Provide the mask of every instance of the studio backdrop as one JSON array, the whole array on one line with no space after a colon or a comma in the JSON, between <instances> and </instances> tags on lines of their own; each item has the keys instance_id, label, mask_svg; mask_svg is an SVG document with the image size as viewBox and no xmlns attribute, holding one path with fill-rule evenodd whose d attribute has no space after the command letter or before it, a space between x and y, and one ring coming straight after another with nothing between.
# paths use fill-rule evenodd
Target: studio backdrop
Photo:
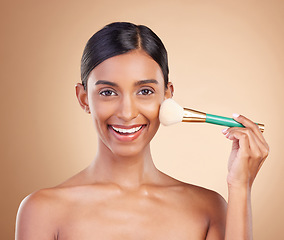
<instances>
[{"instance_id":1,"label":"studio backdrop","mask_svg":"<svg viewBox=\"0 0 284 240\"><path fill-rule=\"evenodd\" d=\"M107 24L116 21L128 21L149 26L163 41L167 49L169 57L170 78L175 88L174 99L183 106L214 114L231 117L234 112L245 115L253 120L264 123L266 127L264 134L271 148L270 154L255 181L252 194L254 235L256 240L284 239L283 229L284 197L283 179L284 165L283 131L284 75L284 2L275 0L248 1L190 0L178 0L174 1L156 0L135 1L131 0L81 1L58 1L15 0L1 2L1 42L0 46L1 58L1 85L0 89L1 97L1 224L0 239L13 239L17 209L23 198L32 192L42 188L55 186L84 168L92 161L96 151L97 136L90 116L80 108L75 95L75 84L80 81L80 59L86 42L94 33ZM227 161L231 148L231 143L222 134L222 127L206 124L190 124L180 123L169 127L161 126L152 143L153 158L157 167L168 174L180 180L218 191L226 200L227 196Z\"/></svg>"}]
</instances>

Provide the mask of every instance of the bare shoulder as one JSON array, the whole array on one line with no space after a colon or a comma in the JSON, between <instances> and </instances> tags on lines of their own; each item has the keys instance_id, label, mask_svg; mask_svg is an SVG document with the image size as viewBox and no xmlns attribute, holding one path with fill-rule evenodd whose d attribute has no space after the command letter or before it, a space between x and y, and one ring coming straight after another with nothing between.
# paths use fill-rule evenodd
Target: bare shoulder
<instances>
[{"instance_id":1,"label":"bare shoulder","mask_svg":"<svg viewBox=\"0 0 284 240\"><path fill-rule=\"evenodd\" d=\"M202 187L194 185L188 184L186 184L186 191L189 197L193 197L201 203L206 205L207 207L213 211L218 207L219 207L223 208L227 206L227 204L225 200L220 194L215 191Z\"/></svg>"},{"instance_id":2,"label":"bare shoulder","mask_svg":"<svg viewBox=\"0 0 284 240\"><path fill-rule=\"evenodd\" d=\"M198 208L198 206L206 208L206 210L212 212L216 211L221 210L221 209L226 210L227 204L225 200L220 194L215 191L206 188L191 184L180 181L173 178L170 178L170 186L173 186L173 189L181 196L182 196L184 202L190 202L197 205Z\"/></svg>"},{"instance_id":3,"label":"bare shoulder","mask_svg":"<svg viewBox=\"0 0 284 240\"><path fill-rule=\"evenodd\" d=\"M203 213L207 216L208 222L207 239L224 239L226 221L227 203L223 197L218 193L214 191L205 188L192 185L188 184L186 187L187 190L185 191L188 199L188 201L194 201L196 206L201 209Z\"/></svg>"},{"instance_id":4,"label":"bare shoulder","mask_svg":"<svg viewBox=\"0 0 284 240\"><path fill-rule=\"evenodd\" d=\"M20 205L19 210L20 211L29 211L27 212L34 211L44 211L49 210L49 208L54 204L52 203L56 203L56 199L58 198L58 194L56 188L46 188L48 189L43 189L36 191L24 198Z\"/></svg>"},{"instance_id":5,"label":"bare shoulder","mask_svg":"<svg viewBox=\"0 0 284 240\"><path fill-rule=\"evenodd\" d=\"M35 192L26 197L21 203L18 212L17 216L16 229L16 240L33 239L56 239L57 229L57 225L60 220L58 217L60 214L60 203L57 189L43 189Z\"/></svg>"}]
</instances>

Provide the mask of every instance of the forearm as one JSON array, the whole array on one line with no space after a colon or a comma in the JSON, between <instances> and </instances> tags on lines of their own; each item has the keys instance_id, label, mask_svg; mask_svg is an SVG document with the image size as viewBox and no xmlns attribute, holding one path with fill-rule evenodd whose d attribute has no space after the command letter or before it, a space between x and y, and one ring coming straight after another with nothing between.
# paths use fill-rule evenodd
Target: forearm
<instances>
[{"instance_id":1,"label":"forearm","mask_svg":"<svg viewBox=\"0 0 284 240\"><path fill-rule=\"evenodd\" d=\"M226 223L225 240L253 240L252 223L251 200L251 189L243 187L239 188L235 188L229 187L228 199L227 214Z\"/></svg>"}]
</instances>

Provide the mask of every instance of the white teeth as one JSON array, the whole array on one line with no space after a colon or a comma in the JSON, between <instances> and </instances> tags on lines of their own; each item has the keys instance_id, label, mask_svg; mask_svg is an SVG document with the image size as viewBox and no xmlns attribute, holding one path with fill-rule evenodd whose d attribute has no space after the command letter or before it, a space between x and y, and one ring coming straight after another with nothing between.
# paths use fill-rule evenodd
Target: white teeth
<instances>
[{"instance_id":1,"label":"white teeth","mask_svg":"<svg viewBox=\"0 0 284 240\"><path fill-rule=\"evenodd\" d=\"M142 124L140 127L137 127L129 129L117 128L113 126L110 126L116 131L122 133L129 133L130 134L138 131L142 128Z\"/></svg>"}]
</instances>

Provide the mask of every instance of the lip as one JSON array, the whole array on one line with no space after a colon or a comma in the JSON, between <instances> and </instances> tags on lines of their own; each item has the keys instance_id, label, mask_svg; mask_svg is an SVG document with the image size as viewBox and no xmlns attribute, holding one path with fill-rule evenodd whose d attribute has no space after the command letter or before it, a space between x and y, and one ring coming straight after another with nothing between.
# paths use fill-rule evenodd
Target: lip
<instances>
[{"instance_id":1,"label":"lip","mask_svg":"<svg viewBox=\"0 0 284 240\"><path fill-rule=\"evenodd\" d=\"M141 134L147 125L145 124L138 124L129 126L119 125L108 125L108 128L111 133L114 137L120 141L125 142L130 142L138 138ZM138 131L131 133L120 133L114 130L113 127L116 128L128 130L134 128L141 127Z\"/></svg>"}]
</instances>

